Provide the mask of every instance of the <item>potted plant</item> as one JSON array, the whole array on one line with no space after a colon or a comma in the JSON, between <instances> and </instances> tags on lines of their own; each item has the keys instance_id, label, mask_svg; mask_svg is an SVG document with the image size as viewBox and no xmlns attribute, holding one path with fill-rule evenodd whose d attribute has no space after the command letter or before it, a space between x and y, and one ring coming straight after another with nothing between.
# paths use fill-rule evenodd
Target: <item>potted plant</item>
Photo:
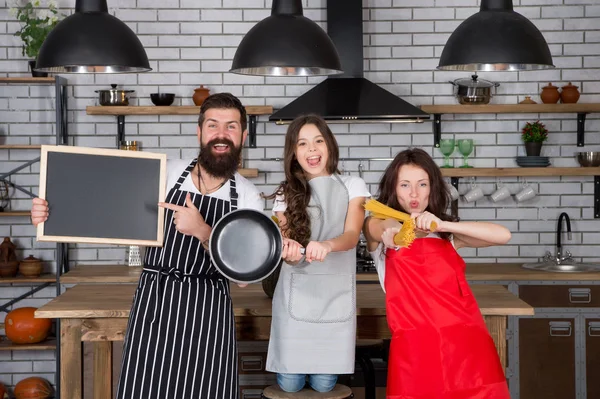
<instances>
[{"instance_id":1,"label":"potted plant","mask_svg":"<svg viewBox=\"0 0 600 399\"><path fill-rule=\"evenodd\" d=\"M49 0L47 8L41 6L41 0L27 0L24 5L9 9L10 11L21 24L21 29L13 35L20 37L23 43L22 50L22 54L34 59L29 61L29 66L33 76L47 76L48 73L34 72L35 63L40 49L49 32L56 26L59 21L59 17L64 17L58 14L58 7L55 0Z\"/></svg>"},{"instance_id":2,"label":"potted plant","mask_svg":"<svg viewBox=\"0 0 600 399\"><path fill-rule=\"evenodd\" d=\"M547 140L548 136L548 131L545 127L545 125L538 120L534 122L527 122L523 128L521 137L525 145L526 152L527 156L540 156L541 148L543 142Z\"/></svg>"}]
</instances>

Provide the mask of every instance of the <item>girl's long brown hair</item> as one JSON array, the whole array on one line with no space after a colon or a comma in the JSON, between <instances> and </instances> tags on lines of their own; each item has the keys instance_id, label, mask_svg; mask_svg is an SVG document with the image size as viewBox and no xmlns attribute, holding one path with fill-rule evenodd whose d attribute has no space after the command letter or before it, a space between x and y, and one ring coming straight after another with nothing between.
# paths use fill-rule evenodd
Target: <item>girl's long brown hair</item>
<instances>
[{"instance_id":1,"label":"girl's long brown hair","mask_svg":"<svg viewBox=\"0 0 600 399\"><path fill-rule=\"evenodd\" d=\"M401 167L405 165L413 165L421 168L428 174L430 185L430 191L428 205L425 210L433 214L442 220L447 221L457 221L458 219L446 213L450 198L448 189L444 181L441 171L430 156L423 149L414 148L405 150L397 154L384 173L379 185L379 194L378 201L394 209L408 213L400 204L397 198L396 190L399 172ZM452 234L449 233L439 233L442 238L448 240Z\"/></svg>"},{"instance_id":2,"label":"girl's long brown hair","mask_svg":"<svg viewBox=\"0 0 600 399\"><path fill-rule=\"evenodd\" d=\"M287 130L284 148L284 170L286 180L282 182L275 193L265 198L272 199L277 195L283 195L287 206L284 215L287 223L282 227L282 231L285 236L294 240L305 246L309 243L311 236L311 223L307 209L311 196L310 186L304 172L295 155L300 130L306 125L314 125L321 133L325 141L328 152L328 158L326 166L326 170L329 174L338 173L339 148L336 139L324 119L316 115L311 114L298 117L292 121Z\"/></svg>"}]
</instances>

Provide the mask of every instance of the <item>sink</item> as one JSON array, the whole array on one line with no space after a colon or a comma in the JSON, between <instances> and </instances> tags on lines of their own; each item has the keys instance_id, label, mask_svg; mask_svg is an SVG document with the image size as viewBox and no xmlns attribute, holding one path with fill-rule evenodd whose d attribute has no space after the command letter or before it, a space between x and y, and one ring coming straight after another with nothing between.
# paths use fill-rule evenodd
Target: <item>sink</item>
<instances>
[{"instance_id":1,"label":"sink","mask_svg":"<svg viewBox=\"0 0 600 399\"><path fill-rule=\"evenodd\" d=\"M566 261L559 264L550 260L545 262L535 263L531 263L523 264L522 267L527 269L551 272L562 272L566 273L587 272L600 272L600 264L584 263L579 263L570 261Z\"/></svg>"}]
</instances>

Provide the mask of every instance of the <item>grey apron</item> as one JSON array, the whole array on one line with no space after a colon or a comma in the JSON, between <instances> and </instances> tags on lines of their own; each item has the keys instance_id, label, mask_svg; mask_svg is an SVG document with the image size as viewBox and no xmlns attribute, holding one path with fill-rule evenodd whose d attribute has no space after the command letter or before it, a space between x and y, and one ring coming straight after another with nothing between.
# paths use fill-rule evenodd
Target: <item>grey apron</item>
<instances>
[{"instance_id":1,"label":"grey apron","mask_svg":"<svg viewBox=\"0 0 600 399\"><path fill-rule=\"evenodd\" d=\"M356 255L354 248L345 252L330 252L323 262L315 261L311 263L301 261L296 267L283 262L279 278L273 298L272 321L266 368L270 372L308 374L350 374L354 372L354 353L356 334L355 278L356 268ZM338 175L313 178L309 182L312 193L308 210L311 220L311 241L322 241L334 238L342 234L344 230L349 200L348 190Z\"/></svg>"}]
</instances>

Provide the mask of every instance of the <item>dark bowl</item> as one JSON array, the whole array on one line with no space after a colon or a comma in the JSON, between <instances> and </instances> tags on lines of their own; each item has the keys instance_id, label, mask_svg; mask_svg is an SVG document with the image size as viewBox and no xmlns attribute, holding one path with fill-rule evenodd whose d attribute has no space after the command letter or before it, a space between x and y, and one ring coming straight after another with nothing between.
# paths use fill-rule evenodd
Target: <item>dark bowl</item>
<instances>
[{"instance_id":1,"label":"dark bowl","mask_svg":"<svg viewBox=\"0 0 600 399\"><path fill-rule=\"evenodd\" d=\"M174 100L175 96L175 94L171 93L151 93L150 95L152 103L157 106L168 106L172 104Z\"/></svg>"}]
</instances>

